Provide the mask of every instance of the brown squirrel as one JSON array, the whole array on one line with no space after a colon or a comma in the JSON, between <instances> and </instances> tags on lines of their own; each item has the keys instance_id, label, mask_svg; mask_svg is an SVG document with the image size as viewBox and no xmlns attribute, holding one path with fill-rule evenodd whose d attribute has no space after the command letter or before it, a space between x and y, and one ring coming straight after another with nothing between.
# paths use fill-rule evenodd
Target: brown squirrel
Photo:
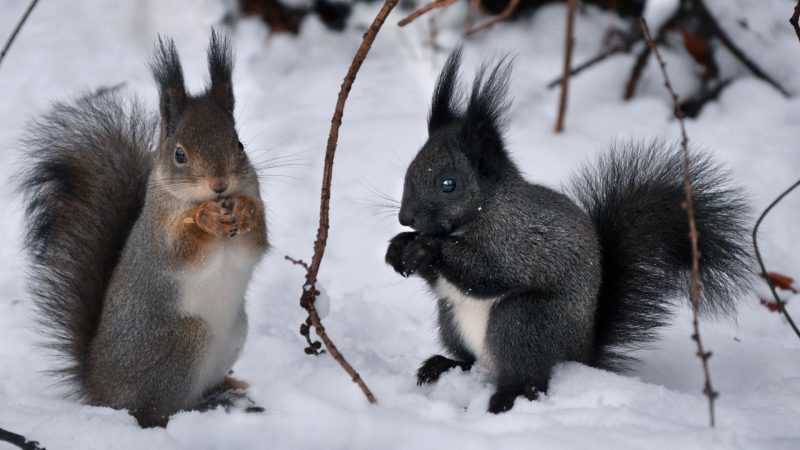
<instances>
[{"instance_id":1,"label":"brown squirrel","mask_svg":"<svg viewBox=\"0 0 800 450\"><path fill-rule=\"evenodd\" d=\"M72 104L58 104L32 126L26 144L30 163L21 177L30 232L25 242L32 259L31 289L52 344L67 362L58 372L88 404L128 409L142 427L165 426L169 416L180 410L195 407L207 393L217 388L243 388L247 385L226 375L240 353L248 329L243 297L255 266L268 248L264 206L260 198L258 176L238 138L233 114L234 102L231 76L234 60L229 42L212 31L208 52L210 84L205 92L194 97L185 91L181 64L173 40L159 37L150 66L160 91L160 137L156 143L156 116L147 113L135 100L128 101L112 90L89 95Z\"/></svg>"}]
</instances>

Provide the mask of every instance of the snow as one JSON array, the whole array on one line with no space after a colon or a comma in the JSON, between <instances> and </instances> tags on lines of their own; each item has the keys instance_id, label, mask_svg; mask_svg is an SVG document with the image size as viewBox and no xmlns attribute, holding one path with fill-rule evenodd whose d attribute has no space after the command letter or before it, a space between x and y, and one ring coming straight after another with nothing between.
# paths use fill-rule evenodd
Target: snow
<instances>
[{"instance_id":1,"label":"snow","mask_svg":"<svg viewBox=\"0 0 800 450\"><path fill-rule=\"evenodd\" d=\"M673 16L680 6L680 0L648 0L642 13L643 18L647 21L649 27L653 30L657 30Z\"/></svg>"},{"instance_id":2,"label":"snow","mask_svg":"<svg viewBox=\"0 0 800 450\"><path fill-rule=\"evenodd\" d=\"M719 392L716 429L709 429L699 361L694 355L689 312L682 309L655 348L640 352L642 362L626 377L568 362L556 368L547 397L535 403L519 400L513 410L497 417L484 412L493 389L484 370L446 373L436 386L416 387L414 373L423 360L439 351L434 328L434 300L420 280L399 278L382 260L388 240L402 229L394 217L377 214L364 203L381 201L374 189L400 198L405 167L426 137L426 114L435 76L446 55L427 48L427 18L401 30L394 25L403 11L393 12L358 76L345 111L334 173L330 237L319 278L330 304L324 324L336 344L373 390L380 403L371 405L330 356L305 356L305 341L297 330L306 317L299 305L305 271L283 259L285 255L309 260L316 231L323 153L339 86L364 31L380 5L357 4L348 31L337 35L312 18L299 36L268 36L268 29L256 20L244 20L231 32L238 51L234 81L239 129L250 156L265 165L282 165L268 169L263 184L273 250L257 269L248 293L250 333L234 372L252 385L248 394L267 411L263 414L186 412L175 415L166 429L140 430L127 412L83 405L60 397L61 391L44 372L53 364L39 347L30 300L25 290L25 265L20 245L26 226L13 185L26 123L55 99L71 98L84 90L124 82L127 90L155 105L155 91L145 63L157 32L176 38L189 88L200 90L206 78L204 53L210 26L219 25L226 12L223 0L110 2L84 1L40 2L0 68L0 174L6 185L0 200L0 362L0 425L56 449L222 448L329 449L515 448L800 449L800 343L781 317L761 306L755 293L743 300L737 319L702 321L703 338L714 354L710 362L714 386ZM544 86L561 71L564 5L549 5L527 19L500 25L466 44L464 69L467 80L482 61L507 52L515 56L508 146L529 178L555 187L615 141L679 136L657 67L650 63L632 102L620 98L634 56L617 55L572 79L565 134L553 134L558 92ZM737 79L698 118L687 123L690 140L714 153L749 191L758 212L799 176L800 98L786 98L752 76L722 49L719 69ZM800 92L800 45L787 22L794 3L787 0L708 0L709 6L746 51L792 92ZM797 276L800 258L796 242L800 217L800 193L780 204L762 226L761 247L770 269ZM577 16L575 62L596 54L608 24L608 14L588 6ZM683 95L695 88L698 69L682 49L663 49L676 86ZM458 42L465 7L434 13L440 18L439 43L448 49ZM8 35L28 0L5 0L0 7L0 36ZM789 296L789 310L800 319L800 296Z\"/></svg>"}]
</instances>

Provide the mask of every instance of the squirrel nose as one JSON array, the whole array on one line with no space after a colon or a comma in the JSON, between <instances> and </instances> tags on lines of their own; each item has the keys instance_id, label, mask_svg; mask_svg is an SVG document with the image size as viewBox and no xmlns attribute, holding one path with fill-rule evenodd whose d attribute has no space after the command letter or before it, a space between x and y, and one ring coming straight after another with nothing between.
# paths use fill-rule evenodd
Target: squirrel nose
<instances>
[{"instance_id":1,"label":"squirrel nose","mask_svg":"<svg viewBox=\"0 0 800 450\"><path fill-rule=\"evenodd\" d=\"M209 184L210 187L215 193L220 194L224 192L228 189L229 184L228 184L227 180L220 178L211 181Z\"/></svg>"},{"instance_id":2,"label":"squirrel nose","mask_svg":"<svg viewBox=\"0 0 800 450\"><path fill-rule=\"evenodd\" d=\"M401 209L400 213L399 214L399 221L401 225L406 226L412 226L412 225L414 221L412 212L411 214L408 209Z\"/></svg>"}]
</instances>

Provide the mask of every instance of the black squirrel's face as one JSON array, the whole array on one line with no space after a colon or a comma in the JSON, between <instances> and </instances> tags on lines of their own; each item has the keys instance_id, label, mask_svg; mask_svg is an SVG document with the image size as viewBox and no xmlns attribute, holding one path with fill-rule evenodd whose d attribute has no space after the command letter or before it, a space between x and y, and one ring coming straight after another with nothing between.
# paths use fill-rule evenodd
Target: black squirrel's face
<instances>
[{"instance_id":1,"label":"black squirrel's face","mask_svg":"<svg viewBox=\"0 0 800 450\"><path fill-rule=\"evenodd\" d=\"M461 148L464 144L455 131L437 133L429 139L409 166L405 177L404 190L399 217L400 223L424 234L437 235L459 234L477 214L481 204L481 190L477 174Z\"/></svg>"},{"instance_id":2,"label":"black squirrel's face","mask_svg":"<svg viewBox=\"0 0 800 450\"><path fill-rule=\"evenodd\" d=\"M172 194L186 201L196 203L238 195L251 186L251 182L257 178L243 145L239 140L231 115L211 101L201 98L191 99L177 122L174 133L161 142L159 172L160 178L168 184L166 188Z\"/></svg>"}]
</instances>

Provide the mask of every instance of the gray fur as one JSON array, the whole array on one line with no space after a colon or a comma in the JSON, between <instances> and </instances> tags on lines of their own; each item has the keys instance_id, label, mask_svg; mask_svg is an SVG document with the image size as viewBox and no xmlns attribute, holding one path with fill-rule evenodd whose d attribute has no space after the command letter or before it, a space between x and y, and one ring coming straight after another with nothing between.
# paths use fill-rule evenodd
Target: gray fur
<instances>
[{"instance_id":1,"label":"gray fur","mask_svg":"<svg viewBox=\"0 0 800 450\"><path fill-rule=\"evenodd\" d=\"M485 67L478 73L466 109L456 110L460 49L447 60L434 92L429 138L407 169L399 220L416 231L402 233L391 240L385 260L401 275L421 275L438 295L438 318L441 343L453 360L434 355L418 371L418 383L434 382L442 372L458 366L466 371L476 359L487 366L498 386L489 403L491 413L508 410L520 394L532 399L547 389L552 368L560 361L573 361L621 371L629 359L626 352L654 339L654 330L668 322L671 297L684 290L691 261L688 243L688 223L683 208L683 167L677 149L656 143L649 146L633 145L624 151L614 151L578 176L571 192L577 202L554 190L526 181L505 150L502 134L509 69L504 59L488 72ZM749 287L751 262L745 223L748 219L746 203L739 191L728 186L726 175L705 156L693 154L691 168L703 260L704 310L733 311L737 296ZM480 302L492 302L486 318Z\"/></svg>"},{"instance_id":2,"label":"gray fur","mask_svg":"<svg viewBox=\"0 0 800 450\"><path fill-rule=\"evenodd\" d=\"M241 350L248 329L243 296L254 266L268 246L263 207L253 220L253 232L239 235L235 221L230 236L212 236L200 228L192 212L211 202L222 210L230 199L248 197L261 206L257 175L238 139L232 112L234 102L231 81L232 56L228 41L212 33L209 55L211 86L200 96L190 96L184 91L182 71L173 41L159 37L152 66L160 97L161 136L155 143L156 119L137 106L127 110L123 99L115 93L98 93L71 105L61 104L34 125L28 147L32 162L22 177L28 215L34 229L26 243L34 261L32 290L53 346L68 361L63 371L77 395L90 404L129 409L142 426L165 426L168 416L180 410L195 407L209 390L220 384ZM229 323L190 309L199 301L201 308L217 300L231 313ZM178 148L189 158L183 163L175 162ZM215 294L212 298L186 296L207 291ZM212 262L224 262L221 268L207 269ZM218 296L213 290L218 284L224 291Z\"/></svg>"}]
</instances>

